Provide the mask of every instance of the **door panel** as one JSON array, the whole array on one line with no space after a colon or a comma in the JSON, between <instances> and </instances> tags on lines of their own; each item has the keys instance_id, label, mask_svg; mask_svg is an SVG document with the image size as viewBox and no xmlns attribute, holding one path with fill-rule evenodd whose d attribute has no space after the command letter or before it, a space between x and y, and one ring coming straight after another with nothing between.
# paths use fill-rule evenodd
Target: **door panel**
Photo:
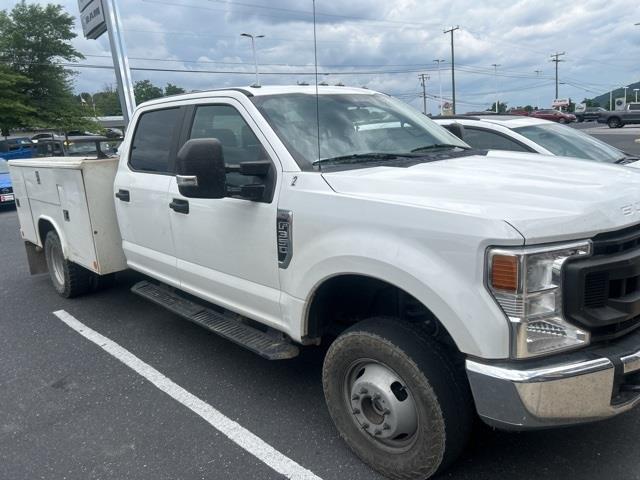
<instances>
[{"instance_id":1,"label":"door panel","mask_svg":"<svg viewBox=\"0 0 640 480\"><path fill-rule=\"evenodd\" d=\"M121 162L115 179L114 192L119 224L128 265L133 268L172 285L179 285L173 238L171 232L168 190L173 177L173 168L177 140L184 114L182 108L169 108L142 113L139 117L131 143L130 156L127 163Z\"/></svg>"},{"instance_id":2,"label":"door panel","mask_svg":"<svg viewBox=\"0 0 640 480\"><path fill-rule=\"evenodd\" d=\"M235 198L213 199L187 198L180 195L175 178L169 184L169 200L184 200L188 202L188 213L169 211L182 289L249 317L277 326L281 325L279 301L280 295L276 240L277 203L275 199L269 203L257 202ZM195 138L217 138L221 141L226 163L232 164L244 161L274 159L275 155L249 117L242 114L242 106L229 99L216 105L204 105L196 107L190 137ZM234 186L255 182L254 178L228 173L227 182ZM276 170L279 176L280 165L275 161Z\"/></svg>"}]
</instances>

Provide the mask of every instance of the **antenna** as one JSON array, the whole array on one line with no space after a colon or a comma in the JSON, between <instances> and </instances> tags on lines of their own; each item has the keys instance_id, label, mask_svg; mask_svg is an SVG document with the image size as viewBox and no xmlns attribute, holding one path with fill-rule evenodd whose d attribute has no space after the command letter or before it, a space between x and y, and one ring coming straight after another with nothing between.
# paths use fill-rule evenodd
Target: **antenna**
<instances>
[{"instance_id":1,"label":"antenna","mask_svg":"<svg viewBox=\"0 0 640 480\"><path fill-rule=\"evenodd\" d=\"M316 111L317 131L318 157L318 161L321 158L320 153L320 128L319 105L318 80L318 72L317 49L316 26L316 15L315 0L312 0L313 10L313 27L314 49L314 56L315 78Z\"/></svg>"}]
</instances>

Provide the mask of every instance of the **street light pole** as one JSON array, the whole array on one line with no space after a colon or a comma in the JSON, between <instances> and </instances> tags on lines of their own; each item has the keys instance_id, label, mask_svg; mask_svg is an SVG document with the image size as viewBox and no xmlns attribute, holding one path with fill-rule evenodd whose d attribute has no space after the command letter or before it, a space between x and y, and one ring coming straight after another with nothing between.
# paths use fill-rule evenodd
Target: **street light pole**
<instances>
[{"instance_id":1,"label":"street light pole","mask_svg":"<svg viewBox=\"0 0 640 480\"><path fill-rule=\"evenodd\" d=\"M441 73L440 64L446 60L438 59L432 60L437 63L438 67L438 71L439 93L439 105L440 115L444 114L443 113L443 107L442 88Z\"/></svg>"},{"instance_id":2,"label":"street light pole","mask_svg":"<svg viewBox=\"0 0 640 480\"><path fill-rule=\"evenodd\" d=\"M258 66L256 50L255 45L255 39L260 38L264 38L264 35L254 35L246 33L242 33L241 36L250 38L251 42L255 67L255 82L254 86L260 87Z\"/></svg>"},{"instance_id":3,"label":"street light pole","mask_svg":"<svg viewBox=\"0 0 640 480\"><path fill-rule=\"evenodd\" d=\"M626 106L627 102L627 91L629 87L627 86L622 87L624 88L624 103Z\"/></svg>"},{"instance_id":4,"label":"street light pole","mask_svg":"<svg viewBox=\"0 0 640 480\"><path fill-rule=\"evenodd\" d=\"M451 37L451 67L452 89L452 112L455 116L456 110L456 102L455 79L455 65L454 42L454 32L460 28L457 26L443 32L444 33L450 33Z\"/></svg>"},{"instance_id":5,"label":"street light pole","mask_svg":"<svg viewBox=\"0 0 640 480\"><path fill-rule=\"evenodd\" d=\"M635 93L635 101L637 104L638 100L638 92L640 89L636 88L633 89Z\"/></svg>"},{"instance_id":6,"label":"street light pole","mask_svg":"<svg viewBox=\"0 0 640 480\"><path fill-rule=\"evenodd\" d=\"M502 65L498 64L495 63L491 65L494 67L495 87L495 96L496 100L495 107L495 113L499 113L499 108L498 89L498 85L497 68Z\"/></svg>"}]
</instances>

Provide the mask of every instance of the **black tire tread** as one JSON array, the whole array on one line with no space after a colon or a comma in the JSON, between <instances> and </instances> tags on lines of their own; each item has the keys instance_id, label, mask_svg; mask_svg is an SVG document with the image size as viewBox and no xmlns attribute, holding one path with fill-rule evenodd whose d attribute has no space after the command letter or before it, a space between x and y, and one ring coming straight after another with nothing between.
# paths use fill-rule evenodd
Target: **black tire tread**
<instances>
[{"instance_id":1,"label":"black tire tread","mask_svg":"<svg viewBox=\"0 0 640 480\"><path fill-rule=\"evenodd\" d=\"M390 463L384 466L384 460L380 459L373 467L381 473L393 479L406 480L424 479L440 472L448 467L460 454L466 446L474 422L472 397L464 371L454 365L449 354L443 346L425 334L420 327L394 318L378 317L360 322L347 330L336 340L337 345L331 347L325 360L325 365L330 364L340 348L340 343L347 342L352 335L367 335L377 342L383 342L395 349L419 371L435 394L440 408L440 413L445 420L439 425L437 434L446 438L446 444L442 458L434 459L434 455L439 455L437 445L431 447L428 455L422 457L423 462L412 469L400 472ZM323 385L326 391L329 378L323 368ZM431 362L435 356L439 365L435 369ZM341 437L349 444L348 440L339 429ZM433 370L429 376L425 375L425 370Z\"/></svg>"},{"instance_id":2,"label":"black tire tread","mask_svg":"<svg viewBox=\"0 0 640 480\"><path fill-rule=\"evenodd\" d=\"M55 278L52 267L49 263L48 255L46 255L47 262L52 282L58 293L65 298L72 298L86 293L90 290L93 283L93 279L94 273L79 265L72 262L65 258L63 262L64 278L65 278L64 285L60 285ZM55 230L51 230L46 234L45 245L45 252L49 251L48 246L51 242L55 242L62 252L60 238Z\"/></svg>"}]
</instances>

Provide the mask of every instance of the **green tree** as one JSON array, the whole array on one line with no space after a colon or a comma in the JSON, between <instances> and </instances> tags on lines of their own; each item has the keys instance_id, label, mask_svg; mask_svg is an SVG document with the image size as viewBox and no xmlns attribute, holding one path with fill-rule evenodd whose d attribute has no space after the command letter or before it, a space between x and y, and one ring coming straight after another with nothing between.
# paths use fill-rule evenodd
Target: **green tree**
<instances>
[{"instance_id":1,"label":"green tree","mask_svg":"<svg viewBox=\"0 0 640 480\"><path fill-rule=\"evenodd\" d=\"M4 66L0 65L0 134L5 137L9 135L12 129L19 127L30 125L35 110L28 105L25 96L20 91L28 82L27 78L13 72Z\"/></svg>"},{"instance_id":2,"label":"green tree","mask_svg":"<svg viewBox=\"0 0 640 480\"><path fill-rule=\"evenodd\" d=\"M26 97L29 106L34 109L31 125L54 128L63 111L67 114L75 111L82 115L82 111L71 107L75 102L72 93L72 84L73 72L60 65L59 60L71 62L84 57L69 43L76 36L73 30L74 18L64 12L62 6L50 4L44 6L36 4L28 4L23 0L10 11L0 11L0 60L14 72L27 78L29 82L24 84L18 91Z\"/></svg>"},{"instance_id":3,"label":"green tree","mask_svg":"<svg viewBox=\"0 0 640 480\"><path fill-rule=\"evenodd\" d=\"M136 101L138 105L149 100L157 98L163 97L163 89L155 85L149 80L141 80L135 82L134 87L134 93Z\"/></svg>"},{"instance_id":4,"label":"green tree","mask_svg":"<svg viewBox=\"0 0 640 480\"><path fill-rule=\"evenodd\" d=\"M122 112L117 90L111 85L106 85L102 91L96 92L93 96L97 111L99 115L110 116L115 116L122 115Z\"/></svg>"},{"instance_id":5,"label":"green tree","mask_svg":"<svg viewBox=\"0 0 640 480\"><path fill-rule=\"evenodd\" d=\"M185 89L183 88L170 83L167 83L167 84L164 90L164 95L167 96L172 95L181 94L185 93Z\"/></svg>"},{"instance_id":6,"label":"green tree","mask_svg":"<svg viewBox=\"0 0 640 480\"><path fill-rule=\"evenodd\" d=\"M498 103L498 112L501 113L505 113L507 110L507 103L499 102ZM496 102L495 102L491 105L492 106L486 110L490 112L495 112L496 110Z\"/></svg>"}]
</instances>

